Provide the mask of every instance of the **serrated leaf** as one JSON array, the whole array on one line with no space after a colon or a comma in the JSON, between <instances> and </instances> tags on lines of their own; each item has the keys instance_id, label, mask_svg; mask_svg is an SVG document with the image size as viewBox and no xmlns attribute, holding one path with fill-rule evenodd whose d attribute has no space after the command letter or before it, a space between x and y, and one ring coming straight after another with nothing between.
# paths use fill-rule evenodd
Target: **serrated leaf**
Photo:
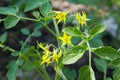
<instances>
[{"instance_id":1,"label":"serrated leaf","mask_svg":"<svg viewBox=\"0 0 120 80\"><path fill-rule=\"evenodd\" d=\"M25 28L21 29L22 34L27 35L31 34L30 33L29 29Z\"/></svg>"},{"instance_id":2,"label":"serrated leaf","mask_svg":"<svg viewBox=\"0 0 120 80\"><path fill-rule=\"evenodd\" d=\"M79 69L79 73L78 80L95 80L95 77L93 69L89 66L85 65L87 66L84 66Z\"/></svg>"},{"instance_id":3,"label":"serrated leaf","mask_svg":"<svg viewBox=\"0 0 120 80\"><path fill-rule=\"evenodd\" d=\"M36 18L40 18L40 13L38 11L34 11L36 12L33 12L33 16Z\"/></svg>"},{"instance_id":4,"label":"serrated leaf","mask_svg":"<svg viewBox=\"0 0 120 80\"><path fill-rule=\"evenodd\" d=\"M41 36L41 32L39 31L35 31L37 32L34 32L32 36L34 37L38 37Z\"/></svg>"},{"instance_id":5,"label":"serrated leaf","mask_svg":"<svg viewBox=\"0 0 120 80\"><path fill-rule=\"evenodd\" d=\"M105 47L98 48L93 51L94 53L102 58L112 61L118 59L120 56L120 52L119 52L115 49L110 47L104 46Z\"/></svg>"},{"instance_id":6,"label":"serrated leaf","mask_svg":"<svg viewBox=\"0 0 120 80\"><path fill-rule=\"evenodd\" d=\"M7 33L6 32L4 33L0 36L0 42L3 43L6 41L7 37Z\"/></svg>"},{"instance_id":7,"label":"serrated leaf","mask_svg":"<svg viewBox=\"0 0 120 80\"><path fill-rule=\"evenodd\" d=\"M46 16L51 12L52 8L52 4L51 6L50 2L48 2L44 3L41 7L40 5L40 11L43 16Z\"/></svg>"},{"instance_id":8,"label":"serrated leaf","mask_svg":"<svg viewBox=\"0 0 120 80\"><path fill-rule=\"evenodd\" d=\"M39 7L44 4L44 3L50 1L48 0L30 0L32 1L27 0L26 7L25 5L25 10L24 11L26 12L38 7Z\"/></svg>"},{"instance_id":9,"label":"serrated leaf","mask_svg":"<svg viewBox=\"0 0 120 80\"><path fill-rule=\"evenodd\" d=\"M90 35L93 36L94 36L103 32L104 30L105 32L106 26L103 24L97 24L99 25L95 25L90 31Z\"/></svg>"},{"instance_id":10,"label":"serrated leaf","mask_svg":"<svg viewBox=\"0 0 120 80\"><path fill-rule=\"evenodd\" d=\"M83 55L85 50L85 47L78 46L74 46L73 48L66 52L66 54L63 58L62 62L64 63L62 64L72 64L79 60Z\"/></svg>"},{"instance_id":11,"label":"serrated leaf","mask_svg":"<svg viewBox=\"0 0 120 80\"><path fill-rule=\"evenodd\" d=\"M5 28L8 29L12 28L18 23L20 19L14 16L10 15L6 17L4 23Z\"/></svg>"},{"instance_id":12,"label":"serrated leaf","mask_svg":"<svg viewBox=\"0 0 120 80\"><path fill-rule=\"evenodd\" d=\"M14 6L10 6L8 7L0 7L0 14L9 15L16 15L16 14L18 11L18 7Z\"/></svg>"},{"instance_id":13,"label":"serrated leaf","mask_svg":"<svg viewBox=\"0 0 120 80\"><path fill-rule=\"evenodd\" d=\"M66 27L68 28L64 28L62 31L70 35L75 36L81 36L82 32L76 28L70 27Z\"/></svg>"}]
</instances>

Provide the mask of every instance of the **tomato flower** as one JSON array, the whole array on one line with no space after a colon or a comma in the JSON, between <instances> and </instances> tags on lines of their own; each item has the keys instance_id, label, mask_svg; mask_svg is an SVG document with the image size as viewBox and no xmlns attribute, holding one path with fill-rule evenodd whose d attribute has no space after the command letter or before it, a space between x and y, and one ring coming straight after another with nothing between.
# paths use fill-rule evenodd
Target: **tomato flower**
<instances>
[{"instance_id":1,"label":"tomato flower","mask_svg":"<svg viewBox=\"0 0 120 80\"><path fill-rule=\"evenodd\" d=\"M66 22L66 17L68 13L69 12L64 12L56 11L52 11L56 14L55 19L59 20L58 21L57 24L63 21Z\"/></svg>"},{"instance_id":2,"label":"tomato flower","mask_svg":"<svg viewBox=\"0 0 120 80\"><path fill-rule=\"evenodd\" d=\"M65 44L71 45L72 44L71 41L72 36L65 35L67 34L65 32L62 37L58 37L58 39L62 40L62 46L67 45Z\"/></svg>"},{"instance_id":3,"label":"tomato flower","mask_svg":"<svg viewBox=\"0 0 120 80\"><path fill-rule=\"evenodd\" d=\"M86 13L84 12L82 12L82 16L80 13L76 13L76 19L82 26L85 25L86 25L86 21L91 20L86 18Z\"/></svg>"}]
</instances>

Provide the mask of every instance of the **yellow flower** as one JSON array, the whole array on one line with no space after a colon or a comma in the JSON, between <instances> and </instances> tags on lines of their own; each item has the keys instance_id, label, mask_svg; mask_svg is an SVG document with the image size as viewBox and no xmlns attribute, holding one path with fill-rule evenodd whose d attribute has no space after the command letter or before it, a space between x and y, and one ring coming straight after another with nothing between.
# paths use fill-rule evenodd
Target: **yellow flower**
<instances>
[{"instance_id":1,"label":"yellow flower","mask_svg":"<svg viewBox=\"0 0 120 80\"><path fill-rule=\"evenodd\" d=\"M51 46L48 45L44 46L42 45L44 44L40 43L37 45L43 50L44 50L45 55L46 54L49 54L50 53L49 48Z\"/></svg>"},{"instance_id":2,"label":"yellow flower","mask_svg":"<svg viewBox=\"0 0 120 80\"><path fill-rule=\"evenodd\" d=\"M52 12L56 13L55 19L59 20L58 21L57 23L63 22L62 21L63 19L65 23L66 21L66 17L68 13L69 12L62 12L58 11L54 11Z\"/></svg>"},{"instance_id":3,"label":"yellow flower","mask_svg":"<svg viewBox=\"0 0 120 80\"><path fill-rule=\"evenodd\" d=\"M62 51L60 49L60 51L57 55L57 51L54 49L52 57L52 59L53 63L54 61L58 63L58 59L62 56Z\"/></svg>"},{"instance_id":4,"label":"yellow flower","mask_svg":"<svg viewBox=\"0 0 120 80\"><path fill-rule=\"evenodd\" d=\"M48 55L44 55L43 54L42 59L41 65L47 63L48 66L51 62L50 61L50 57Z\"/></svg>"},{"instance_id":5,"label":"yellow flower","mask_svg":"<svg viewBox=\"0 0 120 80\"><path fill-rule=\"evenodd\" d=\"M86 25L86 21L89 20L91 20L86 18L86 13L84 12L82 12L82 16L80 13L76 13L76 19L82 26L85 25Z\"/></svg>"},{"instance_id":6,"label":"yellow flower","mask_svg":"<svg viewBox=\"0 0 120 80\"><path fill-rule=\"evenodd\" d=\"M72 36L67 36L65 32L63 35L63 37L58 37L58 39L62 40L62 46L67 45L65 44L71 45L72 44L71 41Z\"/></svg>"}]
</instances>

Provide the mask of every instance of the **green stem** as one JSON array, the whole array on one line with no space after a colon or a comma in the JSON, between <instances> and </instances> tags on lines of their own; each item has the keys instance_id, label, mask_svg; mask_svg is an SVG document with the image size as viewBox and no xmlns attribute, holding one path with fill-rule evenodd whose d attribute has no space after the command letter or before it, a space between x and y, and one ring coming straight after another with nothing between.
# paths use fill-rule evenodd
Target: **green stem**
<instances>
[{"instance_id":1,"label":"green stem","mask_svg":"<svg viewBox=\"0 0 120 80\"><path fill-rule=\"evenodd\" d=\"M0 47L2 48L6 48L8 50L12 52L13 52L17 51L13 49L0 43Z\"/></svg>"},{"instance_id":2,"label":"green stem","mask_svg":"<svg viewBox=\"0 0 120 80\"><path fill-rule=\"evenodd\" d=\"M87 45L89 53L89 65L91 68L91 50L89 42L87 42Z\"/></svg>"},{"instance_id":3,"label":"green stem","mask_svg":"<svg viewBox=\"0 0 120 80\"><path fill-rule=\"evenodd\" d=\"M55 29L57 36L60 36L60 32L57 24L55 19L53 17L53 21Z\"/></svg>"},{"instance_id":4,"label":"green stem","mask_svg":"<svg viewBox=\"0 0 120 80\"><path fill-rule=\"evenodd\" d=\"M33 21L38 22L39 20L38 19L34 19L25 17L20 17L18 16L20 19Z\"/></svg>"},{"instance_id":5,"label":"green stem","mask_svg":"<svg viewBox=\"0 0 120 80\"><path fill-rule=\"evenodd\" d=\"M106 80L106 70L104 73L104 80Z\"/></svg>"}]
</instances>

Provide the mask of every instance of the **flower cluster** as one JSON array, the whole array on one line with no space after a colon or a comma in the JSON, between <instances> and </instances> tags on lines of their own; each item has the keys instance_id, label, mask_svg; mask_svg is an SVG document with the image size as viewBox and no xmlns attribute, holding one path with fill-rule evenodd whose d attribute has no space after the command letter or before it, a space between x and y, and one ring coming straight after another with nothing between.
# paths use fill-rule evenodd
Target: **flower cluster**
<instances>
[{"instance_id":1,"label":"flower cluster","mask_svg":"<svg viewBox=\"0 0 120 80\"><path fill-rule=\"evenodd\" d=\"M49 50L50 46L51 45L47 45L45 46L41 43L38 44L38 45L43 51L42 60L41 65L46 63L48 65L53 62L54 62L58 63L59 59L62 55L62 51L61 50L53 49L53 51L51 51Z\"/></svg>"}]
</instances>

